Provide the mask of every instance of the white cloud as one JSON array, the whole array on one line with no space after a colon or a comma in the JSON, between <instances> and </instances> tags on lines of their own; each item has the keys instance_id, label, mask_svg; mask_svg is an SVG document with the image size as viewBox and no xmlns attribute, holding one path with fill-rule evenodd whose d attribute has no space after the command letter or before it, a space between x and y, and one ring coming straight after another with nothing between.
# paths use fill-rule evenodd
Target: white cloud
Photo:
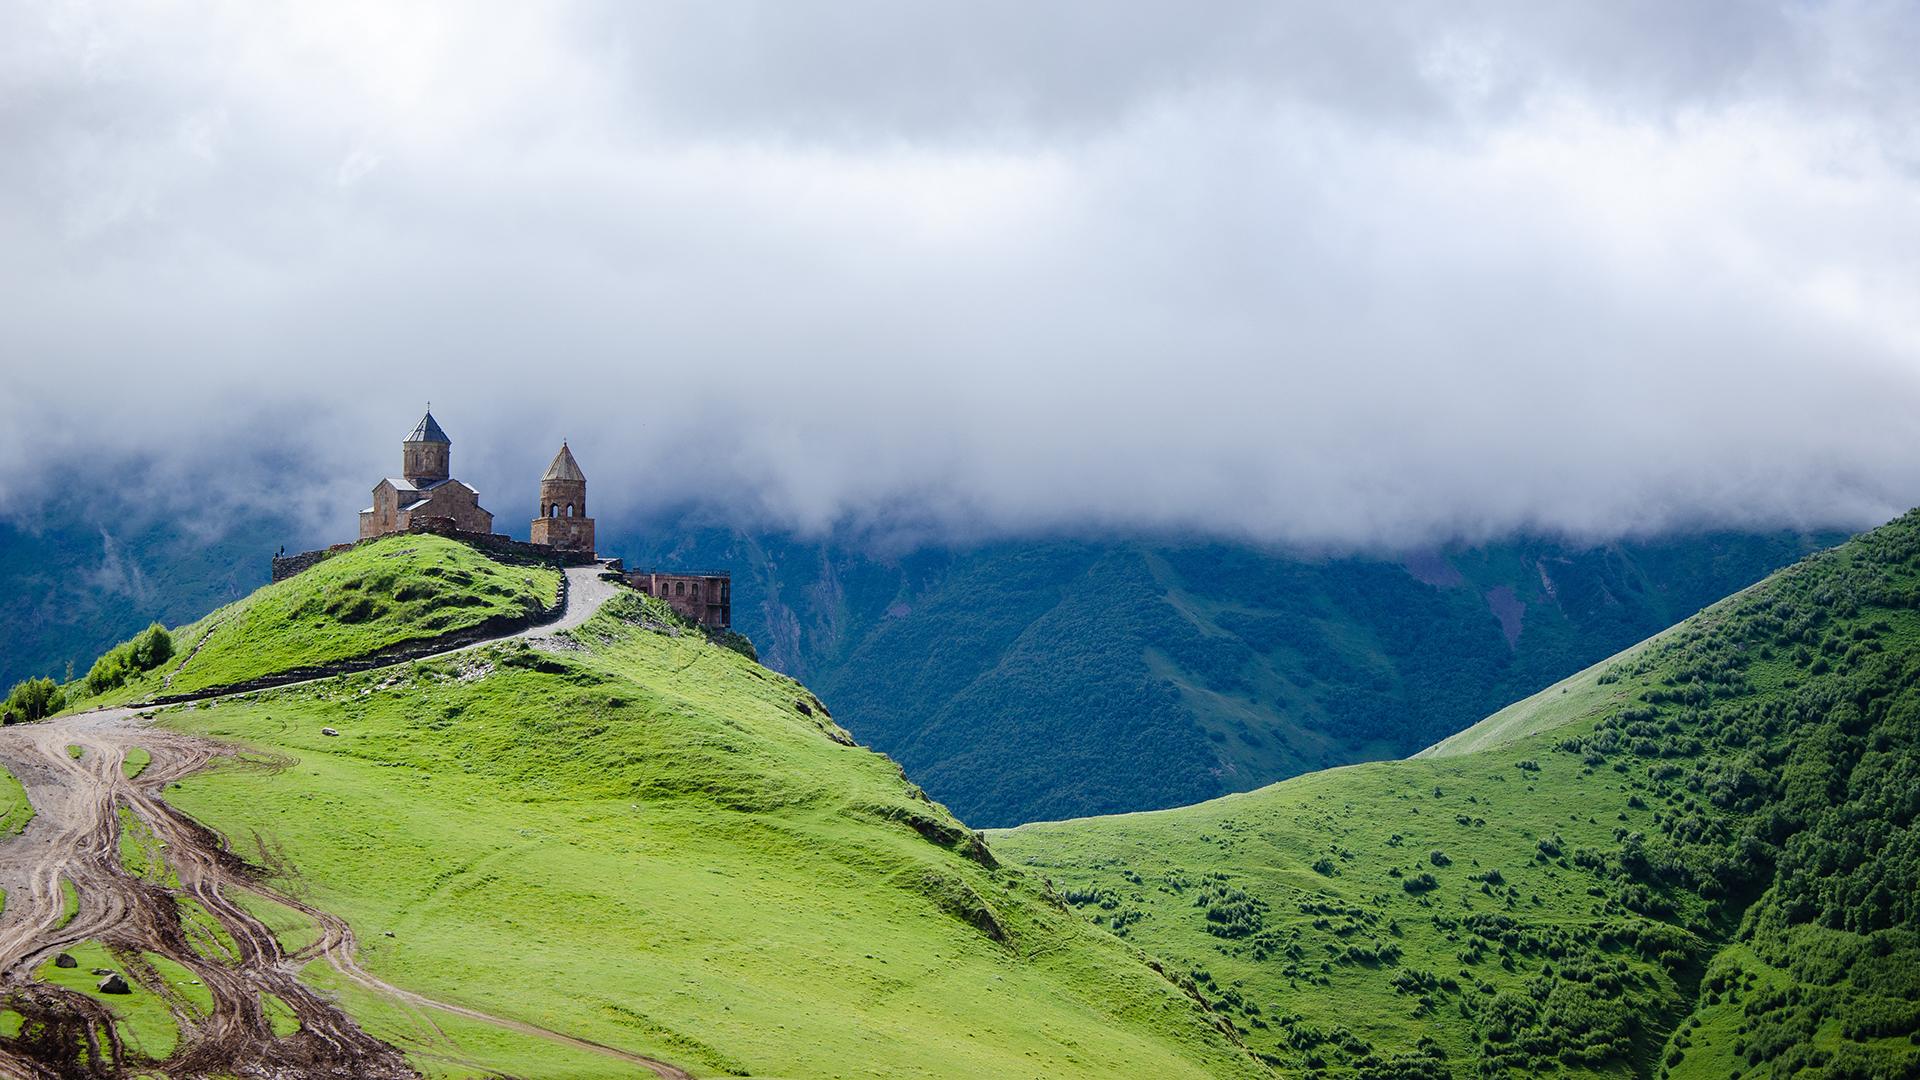
<instances>
[{"instance_id":1,"label":"white cloud","mask_svg":"<svg viewBox=\"0 0 1920 1080\"><path fill-rule=\"evenodd\" d=\"M309 505L349 517L427 397L455 436L458 465L506 522L562 434L581 452L602 517L718 491L733 510L804 528L851 520L968 530L1170 526L1309 543L1377 544L1535 528L1605 534L1691 524L1866 523L1915 501L1920 454L1906 434L1920 404L1920 139L1914 129L1920 20L1904 5L1385 5L1341 11L1268 5L844 5L446 6L12 7L0 27L0 513L24 513L55 466L156 455L145 494L219 475L218 499L277 499L285 468L310 472Z\"/></svg>"}]
</instances>

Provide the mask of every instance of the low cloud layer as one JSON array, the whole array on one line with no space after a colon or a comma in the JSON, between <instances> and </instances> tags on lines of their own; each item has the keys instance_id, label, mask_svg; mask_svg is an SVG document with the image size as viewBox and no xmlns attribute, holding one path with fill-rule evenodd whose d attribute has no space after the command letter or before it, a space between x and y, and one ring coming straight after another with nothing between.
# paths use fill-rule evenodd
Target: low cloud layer
<instances>
[{"instance_id":1,"label":"low cloud layer","mask_svg":"<svg viewBox=\"0 0 1920 1080\"><path fill-rule=\"evenodd\" d=\"M847 524L973 533L1110 527L1181 528L1285 542L1374 546L1532 530L1601 536L1696 525L1867 524L1920 501L1920 67L1920 17L1909 4L1389 4L1287 12L1269 4L383 5L27 4L0 11L0 517L27 522L68 467L107 471L132 497L170 505L284 502L342 532L428 398L456 441L454 462L506 524L532 514L532 481L563 436L578 450L603 518L699 499L746 520L807 530Z\"/></svg>"}]
</instances>

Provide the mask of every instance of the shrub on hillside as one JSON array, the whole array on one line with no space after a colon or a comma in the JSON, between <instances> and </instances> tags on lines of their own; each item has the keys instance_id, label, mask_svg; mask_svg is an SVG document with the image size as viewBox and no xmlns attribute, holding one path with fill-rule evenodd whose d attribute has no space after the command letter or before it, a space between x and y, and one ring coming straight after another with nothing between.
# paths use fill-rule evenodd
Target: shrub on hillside
<instances>
[{"instance_id":1,"label":"shrub on hillside","mask_svg":"<svg viewBox=\"0 0 1920 1080\"><path fill-rule=\"evenodd\" d=\"M65 705L64 693L56 682L49 678L30 678L13 686L0 711L0 723L9 724L38 720L57 712Z\"/></svg>"},{"instance_id":2,"label":"shrub on hillside","mask_svg":"<svg viewBox=\"0 0 1920 1080\"><path fill-rule=\"evenodd\" d=\"M89 694L99 694L120 687L135 676L159 666L173 655L172 637L165 627L157 622L131 640L122 644L100 657L91 668L84 682Z\"/></svg>"},{"instance_id":3,"label":"shrub on hillside","mask_svg":"<svg viewBox=\"0 0 1920 1080\"><path fill-rule=\"evenodd\" d=\"M1430 891L1438 887L1438 882L1434 875L1428 872L1422 872L1408 877L1402 881L1402 887L1406 892L1415 894Z\"/></svg>"}]
</instances>

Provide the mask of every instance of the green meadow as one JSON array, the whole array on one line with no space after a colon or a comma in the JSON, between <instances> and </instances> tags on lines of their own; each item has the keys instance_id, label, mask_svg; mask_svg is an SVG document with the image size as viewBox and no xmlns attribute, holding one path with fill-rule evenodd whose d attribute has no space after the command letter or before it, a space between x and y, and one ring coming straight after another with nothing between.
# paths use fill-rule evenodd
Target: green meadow
<instances>
[{"instance_id":1,"label":"green meadow","mask_svg":"<svg viewBox=\"0 0 1920 1080\"><path fill-rule=\"evenodd\" d=\"M234 839L241 854L272 870L271 883L351 921L370 972L417 993L673 1061L702 1075L949 1077L1253 1076L1265 1073L1192 998L1130 946L1060 906L1031 875L995 867L973 834L878 755L854 745L803 687L721 646L638 595L613 601L559 653L514 643L357 676L161 712L162 723L239 742L285 765L276 771L234 767L170 786L168 800ZM427 1062L474 1061L521 1075L604 1077L608 1061L455 1023L452 1049L374 995L355 991L344 1000L367 1024ZM277 928L293 946L311 933L284 907ZM318 964L307 977L338 985Z\"/></svg>"}]
</instances>

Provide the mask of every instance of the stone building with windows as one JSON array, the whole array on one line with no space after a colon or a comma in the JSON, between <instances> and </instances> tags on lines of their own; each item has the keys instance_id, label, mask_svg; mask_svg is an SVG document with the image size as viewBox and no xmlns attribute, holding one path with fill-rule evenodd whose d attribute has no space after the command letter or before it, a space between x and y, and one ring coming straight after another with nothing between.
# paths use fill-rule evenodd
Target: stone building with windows
<instances>
[{"instance_id":1,"label":"stone building with windows","mask_svg":"<svg viewBox=\"0 0 1920 1080\"><path fill-rule=\"evenodd\" d=\"M539 516L531 522L530 538L533 543L552 547L556 550L593 553L595 549L594 520L586 515L585 477L564 439L562 446L541 480L539 491Z\"/></svg>"},{"instance_id":2,"label":"stone building with windows","mask_svg":"<svg viewBox=\"0 0 1920 1080\"><path fill-rule=\"evenodd\" d=\"M389 534L407 532L434 519L457 531L486 534L492 532L493 514L479 505L477 489L450 477L450 440L428 410L404 442L402 476L384 478L374 487L372 505L359 513L359 535L362 540Z\"/></svg>"},{"instance_id":3,"label":"stone building with windows","mask_svg":"<svg viewBox=\"0 0 1920 1080\"><path fill-rule=\"evenodd\" d=\"M676 612L709 627L729 630L731 622L730 575L722 572L700 571L661 572L651 571L630 571L625 576L628 584L644 594L662 599Z\"/></svg>"}]
</instances>

